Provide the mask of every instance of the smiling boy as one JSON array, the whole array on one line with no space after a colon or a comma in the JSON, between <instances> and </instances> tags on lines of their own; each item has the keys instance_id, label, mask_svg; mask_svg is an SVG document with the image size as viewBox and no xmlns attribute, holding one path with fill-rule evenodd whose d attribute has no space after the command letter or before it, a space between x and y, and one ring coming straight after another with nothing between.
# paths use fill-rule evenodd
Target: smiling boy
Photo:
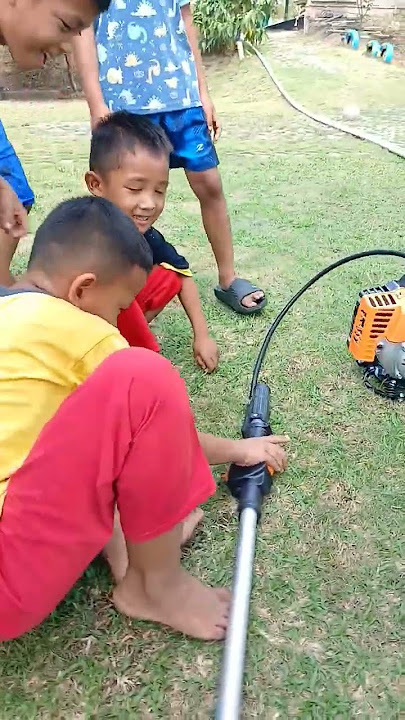
<instances>
[{"instance_id":1,"label":"smiling boy","mask_svg":"<svg viewBox=\"0 0 405 720\"><path fill-rule=\"evenodd\" d=\"M169 161L171 146L163 130L145 117L122 111L107 116L94 130L91 143L90 170L86 176L86 182L91 194L108 199L129 216L148 242L152 250L154 267L144 287L128 310L120 314L118 328L130 345L146 347L155 351L159 349L147 326L174 297L178 296L192 327L193 335L193 354L198 365L205 371L213 372L218 364L218 348L209 334L205 317L201 305L197 286L193 279L188 263L154 226L164 209L169 177Z\"/></svg>"},{"instance_id":2,"label":"smiling boy","mask_svg":"<svg viewBox=\"0 0 405 720\"><path fill-rule=\"evenodd\" d=\"M7 46L16 64L23 70L38 69L44 66L48 57L54 57L65 53L71 40L92 23L95 16L109 9L110 0L2 0L0 4L0 44ZM27 233L27 214L23 200L14 184L9 182L10 175L7 163L2 162L0 168L0 253L12 258L18 240ZM13 150L11 145L7 142L7 150Z\"/></svg>"}]
</instances>

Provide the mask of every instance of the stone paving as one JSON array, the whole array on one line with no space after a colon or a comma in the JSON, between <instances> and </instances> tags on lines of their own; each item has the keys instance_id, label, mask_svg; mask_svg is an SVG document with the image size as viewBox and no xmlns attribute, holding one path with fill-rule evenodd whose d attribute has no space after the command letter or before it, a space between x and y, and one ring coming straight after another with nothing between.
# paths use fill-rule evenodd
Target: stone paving
<instances>
[{"instance_id":1,"label":"stone paving","mask_svg":"<svg viewBox=\"0 0 405 720\"><path fill-rule=\"evenodd\" d=\"M311 44L300 34L293 34L285 32L271 35L271 49L269 54L270 62L272 58L282 62L284 67L290 67L296 69L300 67L308 67L330 76L342 73L341 63L334 60L337 38L334 39L334 45L328 46L326 39L316 40ZM402 76L398 82L398 101L402 104L396 108L382 108L362 111L359 117L353 120L347 120L342 113L327 113L322 112L318 114L325 114L333 120L348 124L351 128L360 130L395 144L400 150L405 151L405 69ZM359 67L348 63L344 71L348 72L350 83L350 74L359 72ZM364 77L364 82L373 75L373 66L371 63ZM316 113L316 108L306 107L311 111ZM375 105L378 105L378 98L375 98ZM370 63L378 62L369 58ZM335 131L331 130L332 136L335 137ZM348 58L352 57L348 49ZM329 132L326 128L323 132ZM297 96L296 100L301 101ZM330 57L325 58L325 54Z\"/></svg>"}]
</instances>

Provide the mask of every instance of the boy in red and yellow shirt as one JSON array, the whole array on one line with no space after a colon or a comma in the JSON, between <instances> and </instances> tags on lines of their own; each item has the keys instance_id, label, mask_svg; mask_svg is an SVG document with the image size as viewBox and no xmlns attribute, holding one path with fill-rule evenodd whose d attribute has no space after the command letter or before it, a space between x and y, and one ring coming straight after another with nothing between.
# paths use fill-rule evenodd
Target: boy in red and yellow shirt
<instances>
[{"instance_id":1,"label":"boy in red and yellow shirt","mask_svg":"<svg viewBox=\"0 0 405 720\"><path fill-rule=\"evenodd\" d=\"M189 635L210 640L223 638L227 625L229 592L207 587L180 567L180 546L185 518L216 491L208 463L234 462L250 465L264 461L281 471L285 466L285 454L279 445L283 438L263 438L235 441L197 433L184 385L177 371L160 355L141 348L130 348L116 327L118 313L128 308L145 283L153 264L150 248L133 223L116 207L104 199L88 197L67 201L53 211L38 230L25 276L9 288L0 287L0 641L16 638L36 626L56 607L95 556L111 541L116 506L126 542L128 568L112 595L118 610L132 617L160 622Z\"/></svg>"}]
</instances>

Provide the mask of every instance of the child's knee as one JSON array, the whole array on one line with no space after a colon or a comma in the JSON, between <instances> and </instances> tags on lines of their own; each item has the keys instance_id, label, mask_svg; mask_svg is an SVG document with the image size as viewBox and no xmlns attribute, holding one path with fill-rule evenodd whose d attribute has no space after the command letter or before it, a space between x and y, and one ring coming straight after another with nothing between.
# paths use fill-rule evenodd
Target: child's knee
<instances>
[{"instance_id":1,"label":"child's knee","mask_svg":"<svg viewBox=\"0 0 405 720\"><path fill-rule=\"evenodd\" d=\"M197 195L200 201L213 201L223 199L223 191L221 179L219 172L217 168L214 168L209 170L201 172L193 185L193 188Z\"/></svg>"},{"instance_id":2,"label":"child's knee","mask_svg":"<svg viewBox=\"0 0 405 720\"><path fill-rule=\"evenodd\" d=\"M168 360L160 355L148 349L138 347L134 347L117 351L107 358L96 371L103 374L103 379L107 387L109 379L117 387L117 379L119 384L129 384L139 401L147 391L151 401L155 399L169 400L174 399L180 404L181 395L185 396L188 406L188 398L183 381L178 372Z\"/></svg>"},{"instance_id":3,"label":"child's knee","mask_svg":"<svg viewBox=\"0 0 405 720\"><path fill-rule=\"evenodd\" d=\"M158 354L148 349L140 347L129 347L115 352L105 359L99 367L98 371L106 376L118 377L122 379L137 379L139 382L142 378L146 381L148 378L155 379L159 374L164 376L174 371L170 362Z\"/></svg>"}]
</instances>

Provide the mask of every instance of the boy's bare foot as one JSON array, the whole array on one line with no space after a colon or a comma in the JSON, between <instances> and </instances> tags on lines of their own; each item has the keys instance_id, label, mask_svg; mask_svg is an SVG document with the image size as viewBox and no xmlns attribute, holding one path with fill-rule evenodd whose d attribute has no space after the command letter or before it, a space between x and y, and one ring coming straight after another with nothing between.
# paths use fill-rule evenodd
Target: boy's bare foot
<instances>
[{"instance_id":1,"label":"boy's bare foot","mask_svg":"<svg viewBox=\"0 0 405 720\"><path fill-rule=\"evenodd\" d=\"M190 542L193 537L197 527L201 522L203 520L204 514L203 510L198 507L191 512L183 522L181 544L183 546Z\"/></svg>"},{"instance_id":2,"label":"boy's bare foot","mask_svg":"<svg viewBox=\"0 0 405 720\"><path fill-rule=\"evenodd\" d=\"M113 595L114 604L120 612L136 619L147 620L163 624L190 636L206 640L219 640L224 639L228 622L230 594L225 588L211 588L204 585L180 567L168 581L167 575L163 578L148 579L130 568L125 578L115 589Z\"/></svg>"}]
</instances>

